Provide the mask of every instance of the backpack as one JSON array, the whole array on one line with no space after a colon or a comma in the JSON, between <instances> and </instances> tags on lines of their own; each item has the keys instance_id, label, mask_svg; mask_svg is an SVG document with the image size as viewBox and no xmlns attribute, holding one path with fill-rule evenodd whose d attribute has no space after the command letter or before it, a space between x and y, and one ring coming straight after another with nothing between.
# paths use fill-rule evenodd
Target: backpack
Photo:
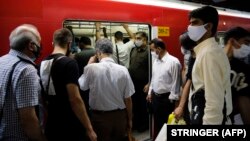
<instances>
[{"instance_id":1,"label":"backpack","mask_svg":"<svg viewBox=\"0 0 250 141\"><path fill-rule=\"evenodd\" d=\"M56 94L54 86L53 81L51 74L51 69L52 67L55 63L57 61L64 57L65 56L61 56L47 60L42 61L40 66L39 73L41 79L41 83L43 88L44 93L47 95L53 95L55 96Z\"/></svg>"}]
</instances>

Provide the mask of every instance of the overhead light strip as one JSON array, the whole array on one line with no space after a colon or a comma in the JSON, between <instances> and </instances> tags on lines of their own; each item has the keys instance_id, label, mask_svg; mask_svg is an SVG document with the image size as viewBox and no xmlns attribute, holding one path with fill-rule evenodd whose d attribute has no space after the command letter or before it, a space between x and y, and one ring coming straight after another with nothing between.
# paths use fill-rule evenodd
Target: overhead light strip
<instances>
[{"instance_id":1,"label":"overhead light strip","mask_svg":"<svg viewBox=\"0 0 250 141\"><path fill-rule=\"evenodd\" d=\"M170 0L166 1L162 0L110 0L113 1L122 2L126 3L130 3L144 5L156 6L160 7L173 8L175 9L188 10L188 11L201 7L206 5L193 3L189 2L179 1ZM235 10L233 10L225 8L219 7L214 7L218 9L219 14L229 16L239 17L242 18L246 18L250 19L250 12L246 12Z\"/></svg>"}]
</instances>

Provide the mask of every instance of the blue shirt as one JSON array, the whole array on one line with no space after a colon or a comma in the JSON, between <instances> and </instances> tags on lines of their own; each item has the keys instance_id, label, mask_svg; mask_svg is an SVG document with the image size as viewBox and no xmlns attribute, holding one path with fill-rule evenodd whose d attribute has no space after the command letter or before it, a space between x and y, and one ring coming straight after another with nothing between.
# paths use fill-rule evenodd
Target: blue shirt
<instances>
[{"instance_id":1,"label":"blue shirt","mask_svg":"<svg viewBox=\"0 0 250 141\"><path fill-rule=\"evenodd\" d=\"M38 98L40 90L39 77L37 74L37 69L30 63L23 61L17 64L16 68L14 70L11 82L10 91L8 94L6 91L9 75L12 68L13 64L20 60L17 56L23 59L33 62L29 57L22 53L15 50L10 50L10 52L4 56L0 57L0 110L3 111L3 114L0 125L0 140L4 139L12 141L25 141L29 139L25 135L20 123L20 119L18 113L18 109L28 107L32 107L38 105ZM4 104L5 101L5 106Z\"/></svg>"}]
</instances>

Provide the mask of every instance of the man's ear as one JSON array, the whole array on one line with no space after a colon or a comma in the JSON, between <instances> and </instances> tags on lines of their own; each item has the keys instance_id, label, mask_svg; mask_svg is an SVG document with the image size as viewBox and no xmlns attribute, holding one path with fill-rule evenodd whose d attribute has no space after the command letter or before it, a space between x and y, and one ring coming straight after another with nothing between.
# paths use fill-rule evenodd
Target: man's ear
<instances>
[{"instance_id":1,"label":"man's ear","mask_svg":"<svg viewBox=\"0 0 250 141\"><path fill-rule=\"evenodd\" d=\"M212 23L207 23L207 25L205 26L207 30L212 31L213 25Z\"/></svg>"}]
</instances>

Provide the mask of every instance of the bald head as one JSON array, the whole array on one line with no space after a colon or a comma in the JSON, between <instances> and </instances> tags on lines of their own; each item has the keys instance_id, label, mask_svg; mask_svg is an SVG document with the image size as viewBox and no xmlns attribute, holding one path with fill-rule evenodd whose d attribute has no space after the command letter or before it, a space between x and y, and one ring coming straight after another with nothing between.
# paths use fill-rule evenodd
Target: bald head
<instances>
[{"instance_id":1,"label":"bald head","mask_svg":"<svg viewBox=\"0 0 250 141\"><path fill-rule=\"evenodd\" d=\"M11 48L19 51L23 51L26 46L31 42L33 42L39 45L40 45L41 38L40 34L35 26L30 24L24 24L15 28L11 33L9 37L10 45Z\"/></svg>"}]
</instances>

